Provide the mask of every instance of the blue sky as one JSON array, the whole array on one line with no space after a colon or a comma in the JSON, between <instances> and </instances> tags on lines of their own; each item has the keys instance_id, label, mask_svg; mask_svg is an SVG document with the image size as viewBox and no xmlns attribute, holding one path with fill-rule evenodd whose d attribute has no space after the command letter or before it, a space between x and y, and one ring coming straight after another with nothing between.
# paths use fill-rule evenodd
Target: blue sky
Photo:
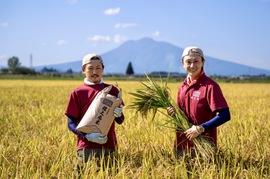
<instances>
[{"instance_id":1,"label":"blue sky","mask_svg":"<svg viewBox=\"0 0 270 179\"><path fill-rule=\"evenodd\" d=\"M32 66L36 66L81 60L85 54L94 52L102 54L117 47L127 40L137 40L147 36L159 41L165 41L182 48L192 45L201 47L204 51L205 55L225 60L260 68L270 70L270 34L270 0L225 0L221 1L209 0L139 0L135 1L127 0L112 0L108 1L98 0L0 0L0 66L6 66L8 58L14 56L18 57L23 66L30 67L30 54L33 58ZM180 57L182 52L178 52Z\"/></svg>"}]
</instances>

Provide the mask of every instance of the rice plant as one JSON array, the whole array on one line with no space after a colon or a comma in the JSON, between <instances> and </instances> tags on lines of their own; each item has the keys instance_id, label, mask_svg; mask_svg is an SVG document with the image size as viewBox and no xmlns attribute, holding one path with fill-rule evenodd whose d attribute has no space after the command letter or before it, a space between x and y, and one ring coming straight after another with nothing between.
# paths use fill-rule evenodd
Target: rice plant
<instances>
[{"instance_id":1,"label":"rice plant","mask_svg":"<svg viewBox=\"0 0 270 179\"><path fill-rule=\"evenodd\" d=\"M270 84L261 84L219 83L229 104L232 118L229 123L218 128L218 148L222 151L217 155L215 163L200 162L196 160L187 163L174 157L172 148L175 135L171 128L158 125L164 123L164 116L160 107L153 120L148 120L140 115L135 117L136 110L124 108L125 122L121 125L116 125L116 130L118 141L119 158L111 169L98 170L93 160L85 166L86 172L82 174L82 178L116 178L187 178L269 178L270 174L270 129L269 113L270 109ZM76 136L67 129L67 119L64 113L71 90L82 83L82 80L0 80L0 178L13 178L20 179L29 178L38 179L57 178L61 179L76 178L77 173ZM135 81L118 81L123 91L123 98L126 107L133 103L134 98L130 93L141 87L141 82ZM171 96L176 96L179 81L167 83ZM115 84L115 81L104 80L110 84ZM152 114L148 113L149 119L153 118ZM175 129L173 122L171 126Z\"/></svg>"},{"instance_id":2,"label":"rice plant","mask_svg":"<svg viewBox=\"0 0 270 179\"><path fill-rule=\"evenodd\" d=\"M127 107L131 109L135 109L137 113L141 113L142 116L147 118L148 112L153 112L153 120L156 113L159 112L163 114L167 119L163 125L163 126L167 127L174 128L180 132L183 132L189 129L192 125L188 120L184 112L179 108L171 97L170 90L167 85L167 81L163 82L162 78L160 78L160 85L152 78L146 75L146 82L141 82L143 89L137 89L136 92L129 93L134 97L134 101ZM203 158L208 160L212 158L214 154L214 149L211 143L202 135L201 135L192 140L195 146L196 146L196 150ZM171 116L163 112L169 107L173 107L175 110L175 115ZM170 77L168 76L167 80ZM180 141L180 143L182 142L184 141Z\"/></svg>"}]
</instances>

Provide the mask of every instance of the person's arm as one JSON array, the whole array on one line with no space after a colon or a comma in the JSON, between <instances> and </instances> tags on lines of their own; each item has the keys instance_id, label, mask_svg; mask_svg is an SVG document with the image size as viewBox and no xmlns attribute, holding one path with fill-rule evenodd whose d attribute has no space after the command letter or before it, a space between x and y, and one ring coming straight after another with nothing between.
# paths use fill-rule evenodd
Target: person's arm
<instances>
[{"instance_id":1,"label":"person's arm","mask_svg":"<svg viewBox=\"0 0 270 179\"><path fill-rule=\"evenodd\" d=\"M81 132L76 129L77 125L76 121L78 121L74 118L69 116L68 119L68 126L69 130L73 132L75 134L80 136L84 138L85 134Z\"/></svg>"},{"instance_id":2,"label":"person's arm","mask_svg":"<svg viewBox=\"0 0 270 179\"><path fill-rule=\"evenodd\" d=\"M214 117L210 120L200 125L206 130L207 130L215 128L221 125L230 120L230 113L229 108L223 108L225 109L218 110L219 114Z\"/></svg>"},{"instance_id":3,"label":"person's arm","mask_svg":"<svg viewBox=\"0 0 270 179\"><path fill-rule=\"evenodd\" d=\"M230 120L230 113L229 108L225 108L225 109L218 110L219 114L214 117L210 120L198 126L193 125L192 127L184 132L189 140L192 140L198 136L206 130L212 129L217 127Z\"/></svg>"},{"instance_id":4,"label":"person's arm","mask_svg":"<svg viewBox=\"0 0 270 179\"><path fill-rule=\"evenodd\" d=\"M124 121L124 114L122 113L123 109L123 104L121 105L120 106L115 108L114 112L115 120L118 124L122 124Z\"/></svg>"},{"instance_id":5,"label":"person's arm","mask_svg":"<svg viewBox=\"0 0 270 179\"><path fill-rule=\"evenodd\" d=\"M119 125L123 123L124 121L124 114L121 115L123 116L117 117L116 116L115 120Z\"/></svg>"}]
</instances>

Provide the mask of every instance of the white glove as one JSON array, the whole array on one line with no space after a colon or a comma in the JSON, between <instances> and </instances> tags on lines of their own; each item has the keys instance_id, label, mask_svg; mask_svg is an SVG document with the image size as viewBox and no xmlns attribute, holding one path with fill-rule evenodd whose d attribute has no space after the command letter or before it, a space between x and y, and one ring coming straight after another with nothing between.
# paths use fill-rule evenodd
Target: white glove
<instances>
[{"instance_id":1,"label":"white glove","mask_svg":"<svg viewBox=\"0 0 270 179\"><path fill-rule=\"evenodd\" d=\"M123 106L124 105L120 105L120 106L115 108L114 112L114 116L117 118L122 116Z\"/></svg>"},{"instance_id":2,"label":"white glove","mask_svg":"<svg viewBox=\"0 0 270 179\"><path fill-rule=\"evenodd\" d=\"M101 133L95 132L94 133L90 133L85 135L86 139L89 141L94 142L100 144L104 144L106 143L108 138L107 137L106 135L102 135Z\"/></svg>"}]
</instances>

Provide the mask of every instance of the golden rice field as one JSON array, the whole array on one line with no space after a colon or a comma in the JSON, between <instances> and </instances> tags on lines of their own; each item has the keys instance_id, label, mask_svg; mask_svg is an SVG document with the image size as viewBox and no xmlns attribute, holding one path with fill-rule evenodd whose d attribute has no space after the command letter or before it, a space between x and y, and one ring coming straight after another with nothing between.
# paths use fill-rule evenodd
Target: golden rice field
<instances>
[{"instance_id":1,"label":"golden rice field","mask_svg":"<svg viewBox=\"0 0 270 179\"><path fill-rule=\"evenodd\" d=\"M201 162L195 159L187 163L182 160L175 159L172 152L174 136L174 130L160 126L164 120L164 116L157 114L153 122L150 115L148 120L137 116L133 110L124 109L126 120L122 125L115 125L118 138L120 158L111 169L106 168L98 171L94 161L90 161L86 167L90 171L81 176L84 178L185 178L250 178L254 179L263 178L270 178L270 84L245 84L221 83L220 85L229 104L231 112L231 120L218 128L218 144L220 151L215 162ZM0 178L34 179L39 178L76 178L76 136L67 129L67 119L64 113L71 90L81 84L83 81L15 80L0 80ZM132 98L128 93L141 87L140 82L124 81L118 81L118 85L123 89L123 96L126 106L132 103ZM174 83L170 82L171 96L175 97L180 82ZM115 84L115 81L107 81L107 83Z\"/></svg>"}]
</instances>

